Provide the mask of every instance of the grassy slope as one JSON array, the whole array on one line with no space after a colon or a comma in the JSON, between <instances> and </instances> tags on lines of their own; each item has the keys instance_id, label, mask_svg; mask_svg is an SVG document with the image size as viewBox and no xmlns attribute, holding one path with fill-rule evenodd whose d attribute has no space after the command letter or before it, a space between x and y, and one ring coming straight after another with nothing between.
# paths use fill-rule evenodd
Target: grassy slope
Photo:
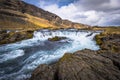
<instances>
[{"instance_id":1,"label":"grassy slope","mask_svg":"<svg viewBox=\"0 0 120 80\"><path fill-rule=\"evenodd\" d=\"M4 11L5 12L8 14L2 13L0 15L0 28L3 29L17 30L27 29L25 28L30 29L32 28L33 30L36 26L37 28L37 26L31 23L24 19L27 19L27 15L26 17L25 14L15 11L10 10L12 11L9 10L5 10L7 11ZM3 11L2 11L2 12L3 12Z\"/></svg>"},{"instance_id":2,"label":"grassy slope","mask_svg":"<svg viewBox=\"0 0 120 80\"><path fill-rule=\"evenodd\" d=\"M11 10L3 10L5 11L2 10L0 14L0 29L4 29L17 30L34 30L42 28L50 28L48 27L52 26L54 27L55 26L51 24L46 20L39 18L33 16L28 14L24 14L20 12Z\"/></svg>"},{"instance_id":3,"label":"grassy slope","mask_svg":"<svg viewBox=\"0 0 120 80\"><path fill-rule=\"evenodd\" d=\"M103 30L104 32L104 34L120 34L120 27L116 27L112 26L114 27L93 27L92 30Z\"/></svg>"}]
</instances>

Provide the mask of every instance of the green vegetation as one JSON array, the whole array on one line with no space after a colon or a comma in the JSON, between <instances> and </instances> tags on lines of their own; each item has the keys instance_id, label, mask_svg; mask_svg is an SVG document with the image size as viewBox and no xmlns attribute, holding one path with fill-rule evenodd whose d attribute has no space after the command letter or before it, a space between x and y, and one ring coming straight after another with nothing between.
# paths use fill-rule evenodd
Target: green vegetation
<instances>
[{"instance_id":1,"label":"green vegetation","mask_svg":"<svg viewBox=\"0 0 120 80\"><path fill-rule=\"evenodd\" d=\"M74 54L69 53L65 53L65 54L59 61L59 62L68 61L68 62L72 60L74 56L72 55Z\"/></svg>"},{"instance_id":2,"label":"green vegetation","mask_svg":"<svg viewBox=\"0 0 120 80\"><path fill-rule=\"evenodd\" d=\"M119 52L119 48L117 46L113 45L112 46L112 51L115 52Z\"/></svg>"},{"instance_id":3,"label":"green vegetation","mask_svg":"<svg viewBox=\"0 0 120 80\"><path fill-rule=\"evenodd\" d=\"M103 43L102 38L105 36L103 35L105 34L101 33L95 36L96 43L99 45L102 45Z\"/></svg>"},{"instance_id":4,"label":"green vegetation","mask_svg":"<svg viewBox=\"0 0 120 80\"><path fill-rule=\"evenodd\" d=\"M100 30L105 32L102 33L107 34L120 34L120 27L116 27L112 26L114 27L93 27L89 30L94 30L95 31Z\"/></svg>"}]
</instances>

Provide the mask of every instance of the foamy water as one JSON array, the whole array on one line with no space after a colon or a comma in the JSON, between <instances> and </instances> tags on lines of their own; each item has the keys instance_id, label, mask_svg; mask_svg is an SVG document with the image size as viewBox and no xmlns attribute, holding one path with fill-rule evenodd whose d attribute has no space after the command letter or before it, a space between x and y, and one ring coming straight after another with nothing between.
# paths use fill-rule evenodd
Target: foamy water
<instances>
[{"instance_id":1,"label":"foamy water","mask_svg":"<svg viewBox=\"0 0 120 80\"><path fill-rule=\"evenodd\" d=\"M70 30L53 30L55 31L45 30L36 31L34 32L34 36L32 39L26 40L21 41L16 43L10 44L8 44L0 46L0 80L23 80L30 77L30 75L32 72L38 65L43 64L48 64L56 61L64 55L64 53L71 52L71 53L80 50L85 49L85 48L93 50L98 50L99 48L99 46L97 46L95 41L93 39L96 34L99 34L99 32L81 31L72 29ZM48 38L56 37L54 36L66 37L67 39L59 41L54 42L48 41Z\"/></svg>"}]
</instances>

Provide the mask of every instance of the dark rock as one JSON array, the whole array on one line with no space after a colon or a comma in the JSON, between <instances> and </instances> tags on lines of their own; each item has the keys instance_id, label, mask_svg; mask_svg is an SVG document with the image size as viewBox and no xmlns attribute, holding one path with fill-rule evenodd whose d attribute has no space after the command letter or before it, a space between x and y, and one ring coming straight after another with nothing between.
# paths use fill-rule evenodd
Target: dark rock
<instances>
[{"instance_id":1,"label":"dark rock","mask_svg":"<svg viewBox=\"0 0 120 80\"><path fill-rule=\"evenodd\" d=\"M94 33L89 33L91 34L86 35L86 37L92 36L93 34Z\"/></svg>"},{"instance_id":2,"label":"dark rock","mask_svg":"<svg viewBox=\"0 0 120 80\"><path fill-rule=\"evenodd\" d=\"M58 41L66 39L66 37L60 37L56 36L52 38L48 38L49 41Z\"/></svg>"},{"instance_id":3,"label":"dark rock","mask_svg":"<svg viewBox=\"0 0 120 80\"><path fill-rule=\"evenodd\" d=\"M7 30L0 30L0 34L8 33L7 32Z\"/></svg>"},{"instance_id":4,"label":"dark rock","mask_svg":"<svg viewBox=\"0 0 120 80\"><path fill-rule=\"evenodd\" d=\"M113 64L120 70L120 59L119 61L120 57L120 54L116 53L110 53L112 52L107 53L109 52L104 52L103 54L99 54L102 56L112 60Z\"/></svg>"},{"instance_id":5,"label":"dark rock","mask_svg":"<svg viewBox=\"0 0 120 80\"><path fill-rule=\"evenodd\" d=\"M114 53L109 54L109 53L107 54L105 53L101 55L102 54L98 54L98 52L90 50L84 50L76 52L73 54L67 53L60 59L58 63L51 65L41 65L36 69L35 70L33 73L31 78L29 79L32 80L120 80L120 72L119 68L120 58L120 54L112 54Z\"/></svg>"}]
</instances>

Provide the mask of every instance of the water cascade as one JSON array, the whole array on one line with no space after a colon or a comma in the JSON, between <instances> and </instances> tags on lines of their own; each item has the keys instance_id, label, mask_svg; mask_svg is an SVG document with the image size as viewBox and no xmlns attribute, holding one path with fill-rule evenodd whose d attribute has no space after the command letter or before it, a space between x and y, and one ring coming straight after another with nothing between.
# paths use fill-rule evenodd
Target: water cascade
<instances>
[{"instance_id":1,"label":"water cascade","mask_svg":"<svg viewBox=\"0 0 120 80\"><path fill-rule=\"evenodd\" d=\"M34 33L34 37L31 39L21 41L16 43L1 45L0 48L0 80L2 79L9 80L23 80L30 77L31 72L39 65L42 64L49 64L58 60L66 53L68 52L72 53L79 50L85 49L85 48L93 50L98 50L99 48L99 47L93 39L96 34L99 34L99 32L88 31L84 31L72 29L68 29L70 30L43 30L35 31ZM66 37L66 39L58 41L53 42L48 40L48 38L51 38L56 36L62 37Z\"/></svg>"}]
</instances>

